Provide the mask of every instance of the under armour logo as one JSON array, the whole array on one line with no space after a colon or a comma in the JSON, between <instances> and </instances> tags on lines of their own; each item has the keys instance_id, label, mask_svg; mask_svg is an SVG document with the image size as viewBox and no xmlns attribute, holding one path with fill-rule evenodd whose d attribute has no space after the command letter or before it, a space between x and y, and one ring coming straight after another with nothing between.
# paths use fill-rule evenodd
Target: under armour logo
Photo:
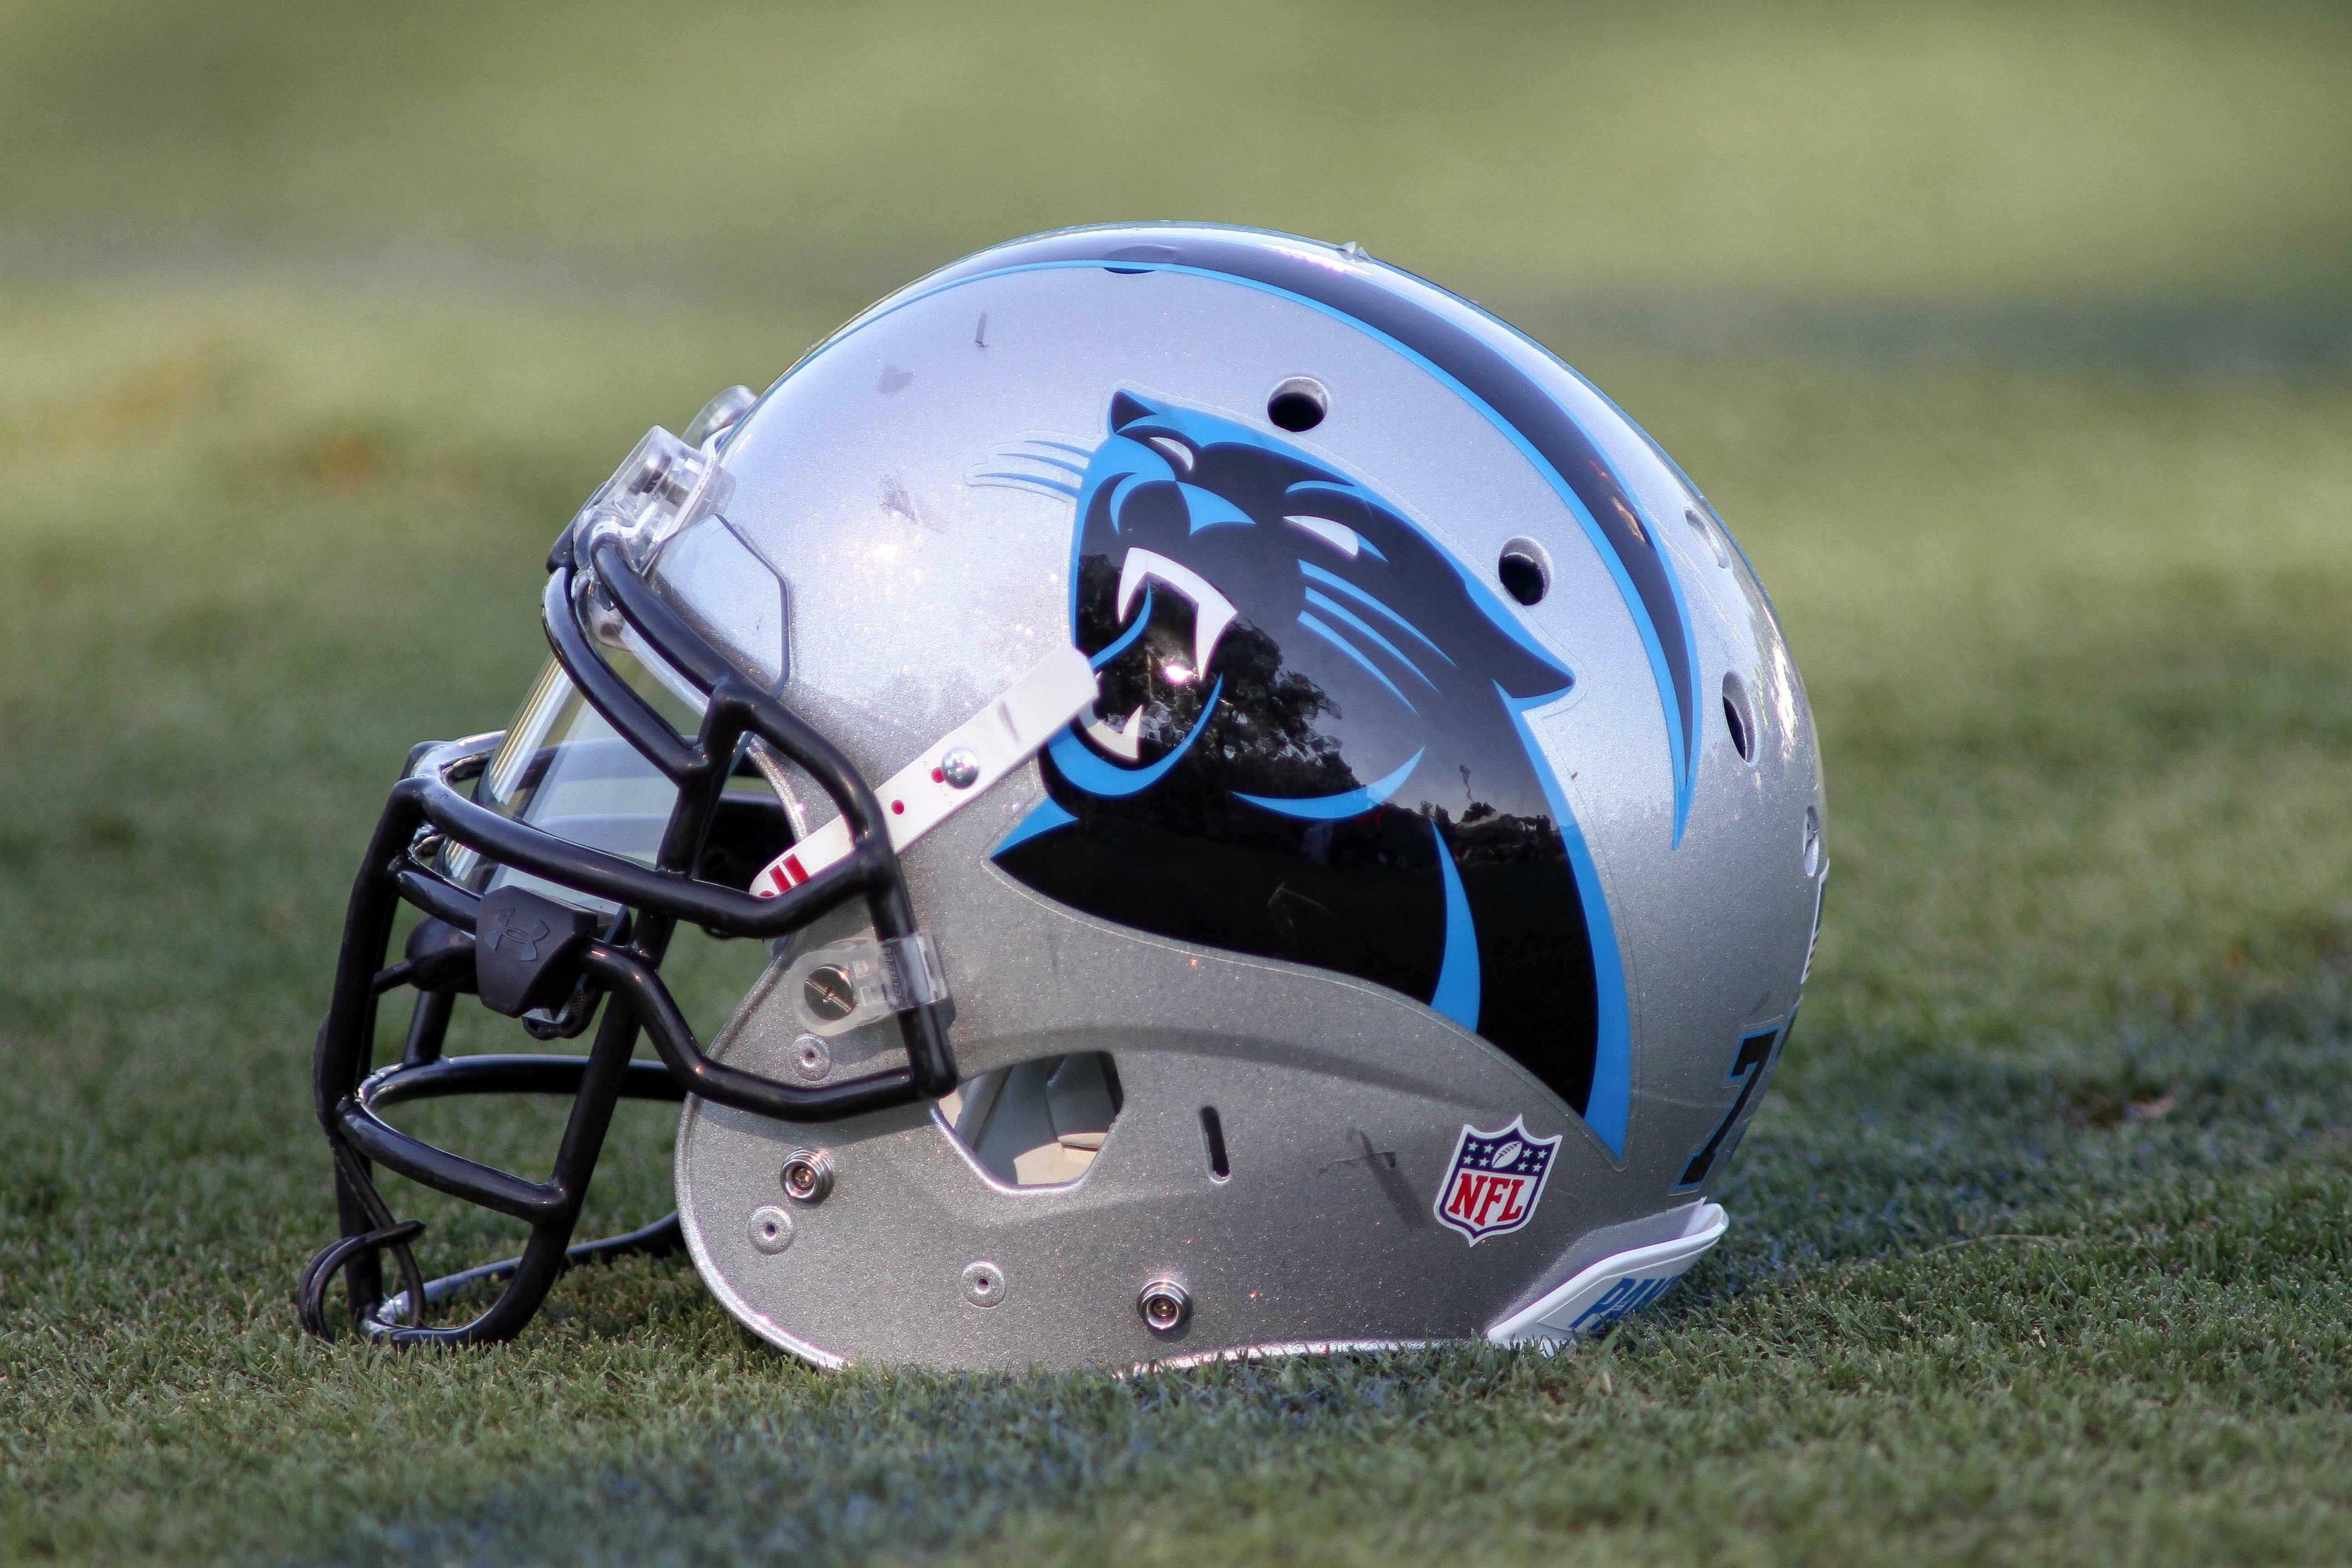
<instances>
[{"instance_id":1,"label":"under armour logo","mask_svg":"<svg viewBox=\"0 0 2352 1568\"><path fill-rule=\"evenodd\" d=\"M509 955L526 963L536 962L540 956L539 948L552 934L550 926L543 921L530 919L527 925L515 909L502 906L495 910L479 934L485 946L492 951L505 949Z\"/></svg>"}]
</instances>

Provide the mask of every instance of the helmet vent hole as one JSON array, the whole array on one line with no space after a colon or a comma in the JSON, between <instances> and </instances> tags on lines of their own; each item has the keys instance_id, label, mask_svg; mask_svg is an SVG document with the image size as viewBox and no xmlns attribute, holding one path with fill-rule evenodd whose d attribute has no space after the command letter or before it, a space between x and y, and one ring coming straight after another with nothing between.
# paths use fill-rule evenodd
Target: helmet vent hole
<instances>
[{"instance_id":1,"label":"helmet vent hole","mask_svg":"<svg viewBox=\"0 0 2352 1568\"><path fill-rule=\"evenodd\" d=\"M1102 1053L1080 1053L1019 1063L970 1079L940 1102L938 1111L951 1135L990 1177L1009 1187L1065 1185L1083 1176L1101 1150L1124 1100L1111 1057Z\"/></svg>"},{"instance_id":2,"label":"helmet vent hole","mask_svg":"<svg viewBox=\"0 0 2352 1568\"><path fill-rule=\"evenodd\" d=\"M1227 1180L1231 1173L1220 1114L1214 1107L1203 1106L1200 1112L1210 1174L1213 1181L1222 1183Z\"/></svg>"},{"instance_id":3,"label":"helmet vent hole","mask_svg":"<svg viewBox=\"0 0 2352 1568\"><path fill-rule=\"evenodd\" d=\"M1730 563L1718 527L1707 517L1696 509L1686 509L1684 515L1685 521L1709 551L1718 568L1727 568Z\"/></svg>"},{"instance_id":4,"label":"helmet vent hole","mask_svg":"<svg viewBox=\"0 0 2352 1568\"><path fill-rule=\"evenodd\" d=\"M1744 763L1754 763L1756 752L1756 734L1749 697L1746 686L1736 674L1727 674L1723 684L1722 703L1727 727L1733 747Z\"/></svg>"},{"instance_id":5,"label":"helmet vent hole","mask_svg":"<svg viewBox=\"0 0 2352 1568\"><path fill-rule=\"evenodd\" d=\"M1549 567L1544 552L1533 540L1515 539L1504 547L1496 564L1497 578L1507 594L1521 605L1532 606L1539 603L1549 591Z\"/></svg>"},{"instance_id":6,"label":"helmet vent hole","mask_svg":"<svg viewBox=\"0 0 2352 1568\"><path fill-rule=\"evenodd\" d=\"M1328 415L1329 400L1326 388L1312 377L1298 376L1285 380L1275 388L1266 405L1268 419L1279 428L1295 433L1308 431L1319 425Z\"/></svg>"}]
</instances>

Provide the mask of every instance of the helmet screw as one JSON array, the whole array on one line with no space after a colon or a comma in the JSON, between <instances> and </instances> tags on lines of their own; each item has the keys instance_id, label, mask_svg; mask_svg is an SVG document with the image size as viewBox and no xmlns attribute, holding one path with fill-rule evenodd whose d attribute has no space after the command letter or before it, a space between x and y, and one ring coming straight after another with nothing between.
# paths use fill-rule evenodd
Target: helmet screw
<instances>
[{"instance_id":1,"label":"helmet screw","mask_svg":"<svg viewBox=\"0 0 2352 1568\"><path fill-rule=\"evenodd\" d=\"M796 1148L787 1155L782 1169L782 1185L786 1195L797 1204L813 1205L822 1202L831 1192L834 1178L830 1164L823 1152Z\"/></svg>"},{"instance_id":2,"label":"helmet screw","mask_svg":"<svg viewBox=\"0 0 2352 1568\"><path fill-rule=\"evenodd\" d=\"M822 1038L813 1034L804 1033L796 1037L791 1048L791 1065L796 1075L807 1081L815 1082L824 1080L830 1074L832 1058L829 1047Z\"/></svg>"},{"instance_id":3,"label":"helmet screw","mask_svg":"<svg viewBox=\"0 0 2352 1568\"><path fill-rule=\"evenodd\" d=\"M980 776L980 765L976 755L967 748L958 747L950 750L943 756L940 764L943 781L955 790L969 789Z\"/></svg>"},{"instance_id":4,"label":"helmet screw","mask_svg":"<svg viewBox=\"0 0 2352 1568\"><path fill-rule=\"evenodd\" d=\"M772 1205L757 1207L751 1215L749 1232L753 1248L764 1255L772 1256L782 1253L791 1246L795 1232L793 1218L785 1209Z\"/></svg>"},{"instance_id":5,"label":"helmet screw","mask_svg":"<svg viewBox=\"0 0 2352 1568\"><path fill-rule=\"evenodd\" d=\"M1144 1287L1138 1299L1138 1310L1147 1327L1154 1333L1164 1336L1171 1335L1182 1329L1189 1320L1192 1305L1188 1293L1175 1282L1162 1279L1154 1281Z\"/></svg>"},{"instance_id":6,"label":"helmet screw","mask_svg":"<svg viewBox=\"0 0 2352 1568\"><path fill-rule=\"evenodd\" d=\"M810 1015L827 1023L838 1022L848 1017L856 1006L856 989L848 972L838 964L826 964L809 973L803 980L803 998Z\"/></svg>"},{"instance_id":7,"label":"helmet screw","mask_svg":"<svg viewBox=\"0 0 2352 1568\"><path fill-rule=\"evenodd\" d=\"M970 1304L982 1308L993 1308L1003 1300L1006 1293L1004 1275L996 1264L986 1260L971 1262L961 1273L962 1293Z\"/></svg>"}]
</instances>

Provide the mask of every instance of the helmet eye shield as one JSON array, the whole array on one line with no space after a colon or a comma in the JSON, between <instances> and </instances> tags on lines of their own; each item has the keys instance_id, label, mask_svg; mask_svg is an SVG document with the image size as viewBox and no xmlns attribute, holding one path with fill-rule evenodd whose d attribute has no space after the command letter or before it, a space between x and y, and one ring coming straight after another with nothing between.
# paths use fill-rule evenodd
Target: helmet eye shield
<instances>
[{"instance_id":1,"label":"helmet eye shield","mask_svg":"<svg viewBox=\"0 0 2352 1568\"><path fill-rule=\"evenodd\" d=\"M654 868L678 798L677 784L590 701L559 659L549 661L473 787L473 799L504 816L576 844ZM755 737L743 743L717 805L693 873L700 879L738 889L807 829L793 783ZM619 635L591 635L595 650L606 665L683 739L699 732L708 700L656 655L627 624L607 615ZM608 915L619 910L614 901L492 864L474 849L452 842L442 859L451 879L478 893L516 881Z\"/></svg>"},{"instance_id":2,"label":"helmet eye shield","mask_svg":"<svg viewBox=\"0 0 2352 1568\"><path fill-rule=\"evenodd\" d=\"M657 863L663 834L677 803L677 786L590 703L559 661L550 661L475 784L473 799L512 821L524 823L560 838L652 867ZM633 652L624 648L605 651L615 674L672 722L696 729L694 713L670 697L667 688ZM454 881L484 892L517 875L466 846L452 843L443 859ZM618 912L611 901L576 893L572 896L607 913ZM557 897L565 896L551 884L541 884Z\"/></svg>"}]
</instances>

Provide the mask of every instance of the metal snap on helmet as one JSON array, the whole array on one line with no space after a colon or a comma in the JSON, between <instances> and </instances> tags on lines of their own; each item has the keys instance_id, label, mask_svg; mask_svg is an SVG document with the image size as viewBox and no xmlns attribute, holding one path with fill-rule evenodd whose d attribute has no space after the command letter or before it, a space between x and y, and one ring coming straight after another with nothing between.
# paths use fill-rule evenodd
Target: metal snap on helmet
<instances>
[{"instance_id":1,"label":"metal snap on helmet","mask_svg":"<svg viewBox=\"0 0 2352 1568\"><path fill-rule=\"evenodd\" d=\"M1716 1188L1797 1013L1826 873L1820 767L1803 688L1754 572L1699 491L1619 409L1546 350L1471 304L1349 247L1208 226L1133 226L1053 233L982 252L885 299L805 356L765 394L723 393L681 436L653 432L557 541L541 611L555 656L508 731L414 752L362 864L316 1064L317 1108L336 1159L342 1236L304 1272L302 1315L320 1333L337 1275L362 1331L397 1342L499 1340L524 1327L567 1262L684 1245L715 1296L758 1335L815 1363L1110 1366L1414 1341L1570 1339L1653 1300L1725 1231ZM574 1223L616 1100L679 1098L675 1216L630 1236L577 1244ZM572 1098L551 1176L533 1181L435 1148L385 1120L401 1100L508 1090ZM376 1173L381 1169L525 1222L521 1257L427 1281ZM742 941L765 967L708 1040L697 1039L661 969L679 921ZM592 1037L587 1054L447 1055L442 1035L463 993L546 1040ZM379 998L414 995L399 1056L376 1066ZM396 962L388 952L401 905L423 911Z\"/></svg>"}]
</instances>

